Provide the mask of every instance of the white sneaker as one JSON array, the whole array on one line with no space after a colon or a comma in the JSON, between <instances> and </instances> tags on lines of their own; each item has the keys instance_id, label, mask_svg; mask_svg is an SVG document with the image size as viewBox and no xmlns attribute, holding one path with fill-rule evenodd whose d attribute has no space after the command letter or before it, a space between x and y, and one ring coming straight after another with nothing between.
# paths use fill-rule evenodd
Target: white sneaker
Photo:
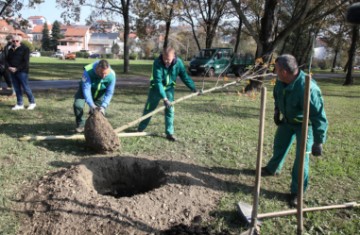
<instances>
[{"instance_id":1,"label":"white sneaker","mask_svg":"<svg viewBox=\"0 0 360 235\"><path fill-rule=\"evenodd\" d=\"M28 107L27 106L27 110L32 110L36 107L36 103L30 103Z\"/></svg>"},{"instance_id":2,"label":"white sneaker","mask_svg":"<svg viewBox=\"0 0 360 235\"><path fill-rule=\"evenodd\" d=\"M24 108L24 106L22 105L18 105L16 104L13 108L12 106L12 110L23 110Z\"/></svg>"}]
</instances>

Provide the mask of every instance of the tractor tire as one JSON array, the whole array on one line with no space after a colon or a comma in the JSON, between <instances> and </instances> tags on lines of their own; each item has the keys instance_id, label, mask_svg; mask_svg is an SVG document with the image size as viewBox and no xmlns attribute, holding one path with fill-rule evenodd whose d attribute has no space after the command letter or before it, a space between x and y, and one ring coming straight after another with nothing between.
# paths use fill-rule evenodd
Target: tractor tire
<instances>
[{"instance_id":1,"label":"tractor tire","mask_svg":"<svg viewBox=\"0 0 360 235\"><path fill-rule=\"evenodd\" d=\"M243 67L240 67L236 68L236 69L234 73L236 77L240 77L245 71Z\"/></svg>"}]
</instances>

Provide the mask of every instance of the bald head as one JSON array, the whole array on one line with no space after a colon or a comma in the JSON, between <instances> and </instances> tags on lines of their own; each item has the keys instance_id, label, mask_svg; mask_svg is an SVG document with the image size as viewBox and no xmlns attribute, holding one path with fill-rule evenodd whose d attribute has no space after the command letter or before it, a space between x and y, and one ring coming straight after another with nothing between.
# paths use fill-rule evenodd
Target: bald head
<instances>
[{"instance_id":1,"label":"bald head","mask_svg":"<svg viewBox=\"0 0 360 235\"><path fill-rule=\"evenodd\" d=\"M169 47L165 48L164 49L162 55L162 59L165 65L165 67L169 67L174 59L175 57L175 50L173 48Z\"/></svg>"}]
</instances>

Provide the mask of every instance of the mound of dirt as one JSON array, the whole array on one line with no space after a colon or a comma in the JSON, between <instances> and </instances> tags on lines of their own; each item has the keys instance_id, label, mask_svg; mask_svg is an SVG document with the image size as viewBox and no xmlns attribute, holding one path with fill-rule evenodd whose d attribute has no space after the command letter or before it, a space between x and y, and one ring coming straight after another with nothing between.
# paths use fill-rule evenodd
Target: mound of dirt
<instances>
[{"instance_id":1,"label":"mound of dirt","mask_svg":"<svg viewBox=\"0 0 360 235\"><path fill-rule=\"evenodd\" d=\"M86 120L84 132L86 145L95 151L101 153L108 152L112 152L120 147L120 141L118 137L114 131L111 125L108 121L102 114L99 110L95 110L95 112Z\"/></svg>"},{"instance_id":2,"label":"mound of dirt","mask_svg":"<svg viewBox=\"0 0 360 235\"><path fill-rule=\"evenodd\" d=\"M191 227L196 223L202 226L213 219L210 215L218 203L227 184L225 171L212 171L211 169L184 162L151 160L144 158L117 156L82 159L79 163L68 168L63 168L43 176L40 180L25 188L22 193L17 196L17 202L14 209L24 215L18 234L155 234L184 234L177 232L205 231L204 227Z\"/></svg>"}]
</instances>

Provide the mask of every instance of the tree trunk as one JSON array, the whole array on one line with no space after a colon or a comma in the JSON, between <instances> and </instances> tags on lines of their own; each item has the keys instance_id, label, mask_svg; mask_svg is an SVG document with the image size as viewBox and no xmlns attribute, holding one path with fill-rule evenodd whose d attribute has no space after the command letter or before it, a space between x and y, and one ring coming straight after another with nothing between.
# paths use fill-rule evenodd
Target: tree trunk
<instances>
[{"instance_id":1,"label":"tree trunk","mask_svg":"<svg viewBox=\"0 0 360 235\"><path fill-rule=\"evenodd\" d=\"M274 29L276 20L275 10L277 6L278 2L278 0L266 0L265 5L265 10L264 15L261 20L261 29L259 35L259 39L261 46L258 46L257 51L256 58L267 56L268 56L272 53L274 49L273 44Z\"/></svg>"},{"instance_id":2,"label":"tree trunk","mask_svg":"<svg viewBox=\"0 0 360 235\"><path fill-rule=\"evenodd\" d=\"M333 73L336 71L334 69L336 65L337 57L339 51L338 46L336 46L335 51L335 52L332 65L331 72Z\"/></svg>"},{"instance_id":3,"label":"tree trunk","mask_svg":"<svg viewBox=\"0 0 360 235\"><path fill-rule=\"evenodd\" d=\"M239 18L239 23L238 28L236 34L236 41L234 49L234 54L237 54L240 42L241 32L242 24L242 20L243 19Z\"/></svg>"},{"instance_id":4,"label":"tree trunk","mask_svg":"<svg viewBox=\"0 0 360 235\"><path fill-rule=\"evenodd\" d=\"M130 32L130 28L129 9L130 0L122 0L121 3L122 1L123 13L122 11L124 23L124 65L123 69L124 73L128 73L129 71L129 48L128 41Z\"/></svg>"},{"instance_id":5,"label":"tree trunk","mask_svg":"<svg viewBox=\"0 0 360 235\"><path fill-rule=\"evenodd\" d=\"M290 38L290 34L287 38L286 36L286 40L285 38L283 45L282 46L281 52L280 50L280 55L284 54L284 52L286 48L287 42L288 42Z\"/></svg>"},{"instance_id":6,"label":"tree trunk","mask_svg":"<svg viewBox=\"0 0 360 235\"><path fill-rule=\"evenodd\" d=\"M170 10L169 15L169 17L167 21L166 22L166 31L165 35L163 48L165 48L163 49L167 48L168 44L169 32L170 32L171 20L173 16L173 6ZM173 2L175 2L174 0Z\"/></svg>"},{"instance_id":7,"label":"tree trunk","mask_svg":"<svg viewBox=\"0 0 360 235\"><path fill-rule=\"evenodd\" d=\"M354 25L352 31L352 38L351 45L349 51L348 68L344 84L342 85L352 85L353 83L352 71L353 69L353 61L355 56L356 50L356 44L359 38L359 29L358 25Z\"/></svg>"},{"instance_id":8,"label":"tree trunk","mask_svg":"<svg viewBox=\"0 0 360 235\"><path fill-rule=\"evenodd\" d=\"M191 27L192 27L192 31L194 38L195 41L199 51L201 50L201 47L198 39L196 33L194 24L192 24Z\"/></svg>"},{"instance_id":9,"label":"tree trunk","mask_svg":"<svg viewBox=\"0 0 360 235\"><path fill-rule=\"evenodd\" d=\"M299 27L297 31L296 29L295 35L296 39L293 45L293 48L291 53L292 55L296 54L296 49L297 51L298 45L301 37L300 35L302 30L301 26L300 29Z\"/></svg>"},{"instance_id":10,"label":"tree trunk","mask_svg":"<svg viewBox=\"0 0 360 235\"><path fill-rule=\"evenodd\" d=\"M166 30L165 34L163 47L164 49L167 48L168 44L169 33L170 29L171 21L172 20L166 22Z\"/></svg>"}]
</instances>

